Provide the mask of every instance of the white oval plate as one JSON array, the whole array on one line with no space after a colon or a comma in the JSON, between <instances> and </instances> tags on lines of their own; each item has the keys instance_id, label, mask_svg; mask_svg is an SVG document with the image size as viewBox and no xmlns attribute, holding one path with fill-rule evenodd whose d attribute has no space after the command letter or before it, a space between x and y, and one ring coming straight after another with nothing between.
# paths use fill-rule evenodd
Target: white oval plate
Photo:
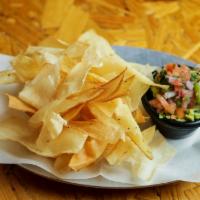
<instances>
[{"instance_id":1,"label":"white oval plate","mask_svg":"<svg viewBox=\"0 0 200 200\"><path fill-rule=\"evenodd\" d=\"M126 60L132 62L134 62L144 64L149 64L155 66L162 66L167 63L169 63L186 64L190 66L194 66L195 64L194 63L172 55L151 50L141 48L125 47L120 47L117 46L113 47L118 54ZM119 189L138 188L147 187L158 186L163 185L168 183L172 183L173 182L161 183L156 185L148 184L150 185L141 186L129 184L124 184L110 181L101 177L94 178L81 180L82 179L70 180L66 180L60 179L45 171L38 167L30 165L19 165L25 169L38 175L55 181L81 186L98 188Z\"/></svg>"}]
</instances>

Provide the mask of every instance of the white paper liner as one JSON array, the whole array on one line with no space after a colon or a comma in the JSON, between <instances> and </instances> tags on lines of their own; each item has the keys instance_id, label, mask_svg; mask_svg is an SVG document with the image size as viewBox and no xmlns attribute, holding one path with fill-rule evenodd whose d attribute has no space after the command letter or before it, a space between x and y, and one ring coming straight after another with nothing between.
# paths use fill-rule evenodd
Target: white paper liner
<instances>
[{"instance_id":1,"label":"white paper liner","mask_svg":"<svg viewBox=\"0 0 200 200\"><path fill-rule=\"evenodd\" d=\"M0 163L7 164L30 164L41 168L45 170L55 176L60 178L64 180L75 179L87 179L96 177L101 176L108 180L123 183L132 184L140 186L150 185L164 183L179 180L195 182L200 182L200 142L199 137L200 129L197 129L191 137L185 139L177 140L167 140L176 150L176 155L166 164L159 167L154 175L152 179L146 181L133 178L132 173L130 169L130 165L126 163L122 165L113 167L114 166L109 166L106 162L102 162L98 164L83 170L79 172L70 172L63 174L58 173L53 167L53 160L39 156L29 151L25 148L18 144L14 142L8 141L0 141ZM18 90L20 86L15 84L8 86L0 86L0 118L4 117L8 113L7 103L5 97L1 94L8 90L10 93L14 93ZM1 70L7 68L9 64L10 57L4 56L0 56ZM147 172L148 174L148 169L153 168L156 163L155 161L148 161L144 167L144 173ZM154 155L158 155L163 149L168 148L168 144L163 144L154 149ZM156 156L159 162L163 159ZM158 134L157 137L163 137Z\"/></svg>"}]
</instances>

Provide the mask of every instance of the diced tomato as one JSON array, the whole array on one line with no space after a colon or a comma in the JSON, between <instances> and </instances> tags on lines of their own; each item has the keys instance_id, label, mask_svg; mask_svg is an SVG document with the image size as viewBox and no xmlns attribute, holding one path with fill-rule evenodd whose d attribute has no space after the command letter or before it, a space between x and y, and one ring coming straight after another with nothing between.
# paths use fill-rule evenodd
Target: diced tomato
<instances>
[{"instance_id":1,"label":"diced tomato","mask_svg":"<svg viewBox=\"0 0 200 200\"><path fill-rule=\"evenodd\" d=\"M171 83L172 85L177 86L182 86L183 84L180 79L174 79L176 80L172 80Z\"/></svg>"},{"instance_id":2,"label":"diced tomato","mask_svg":"<svg viewBox=\"0 0 200 200\"><path fill-rule=\"evenodd\" d=\"M165 66L166 67L166 71L170 73L171 75L174 69L174 64L170 63Z\"/></svg>"},{"instance_id":3,"label":"diced tomato","mask_svg":"<svg viewBox=\"0 0 200 200\"><path fill-rule=\"evenodd\" d=\"M181 96L182 91L182 87L178 86L174 86L174 91L179 95L177 96Z\"/></svg>"},{"instance_id":4,"label":"diced tomato","mask_svg":"<svg viewBox=\"0 0 200 200\"><path fill-rule=\"evenodd\" d=\"M176 109L176 104L174 103L168 103L164 97L158 94L157 93L157 97L156 95L158 101L159 101L164 108L165 111L171 114L175 114L174 113Z\"/></svg>"},{"instance_id":5,"label":"diced tomato","mask_svg":"<svg viewBox=\"0 0 200 200\"><path fill-rule=\"evenodd\" d=\"M190 70L186 65L182 65L180 68L180 76L182 79L187 81L190 80L191 77Z\"/></svg>"},{"instance_id":6,"label":"diced tomato","mask_svg":"<svg viewBox=\"0 0 200 200\"><path fill-rule=\"evenodd\" d=\"M180 66L179 68L176 64L174 68L172 75L173 73L173 76L179 77L180 75L180 71L181 73Z\"/></svg>"},{"instance_id":7,"label":"diced tomato","mask_svg":"<svg viewBox=\"0 0 200 200\"><path fill-rule=\"evenodd\" d=\"M149 104L153 107L159 110L162 110L163 108L163 107L160 102L156 99L153 99L149 101Z\"/></svg>"},{"instance_id":8,"label":"diced tomato","mask_svg":"<svg viewBox=\"0 0 200 200\"><path fill-rule=\"evenodd\" d=\"M177 118L182 119L184 118L185 114L185 109L183 108L176 108L176 111L175 112L177 116Z\"/></svg>"}]
</instances>

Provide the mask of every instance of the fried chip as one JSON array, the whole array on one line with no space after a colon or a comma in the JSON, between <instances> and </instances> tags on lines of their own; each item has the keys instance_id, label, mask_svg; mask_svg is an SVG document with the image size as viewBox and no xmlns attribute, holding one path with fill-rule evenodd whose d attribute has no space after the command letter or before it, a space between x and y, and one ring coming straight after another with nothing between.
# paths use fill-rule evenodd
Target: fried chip
<instances>
[{"instance_id":1,"label":"fried chip","mask_svg":"<svg viewBox=\"0 0 200 200\"><path fill-rule=\"evenodd\" d=\"M11 117L0 122L0 139L3 140L10 140L19 143L27 148L31 151L39 155L50 157L55 157L63 153L78 153L83 147L87 138L87 134L83 131L76 128L69 127L65 127L62 133L55 139L50 142L46 140L46 143L43 143L43 146L36 145L35 141L36 141L38 135L37 132L39 130L33 128L29 126L27 122L27 118L22 118L18 117Z\"/></svg>"},{"instance_id":2,"label":"fried chip","mask_svg":"<svg viewBox=\"0 0 200 200\"><path fill-rule=\"evenodd\" d=\"M117 101L115 98L114 100L110 100L105 102L95 102L95 106L105 114L109 117L112 117L117 106Z\"/></svg>"},{"instance_id":3,"label":"fried chip","mask_svg":"<svg viewBox=\"0 0 200 200\"><path fill-rule=\"evenodd\" d=\"M107 101L105 100L110 99L110 96L114 95L114 94L118 89L121 85L124 77L125 71L125 70L122 72L117 76L111 80L104 84L99 87L105 90L104 91L104 92L100 94L102 95L100 95L93 100L97 101Z\"/></svg>"},{"instance_id":4,"label":"fried chip","mask_svg":"<svg viewBox=\"0 0 200 200\"><path fill-rule=\"evenodd\" d=\"M52 99L54 94L55 94L60 78L60 71L59 66L56 65L46 64L43 68L31 82L27 83L23 89L19 94L19 98L21 99L28 104L36 108L40 108L40 107L45 105Z\"/></svg>"},{"instance_id":5,"label":"fried chip","mask_svg":"<svg viewBox=\"0 0 200 200\"><path fill-rule=\"evenodd\" d=\"M61 113L65 113L72 108L80 104L86 103L90 101L101 94L103 91L103 89L99 88L101 89L96 88L92 88L85 91L80 92L70 96L66 99L62 100L61 101L57 106L55 110L56 112Z\"/></svg>"},{"instance_id":6,"label":"fried chip","mask_svg":"<svg viewBox=\"0 0 200 200\"><path fill-rule=\"evenodd\" d=\"M37 64L42 62L38 58L38 60L32 58L26 55L19 55L15 57L12 62L12 65L16 72L16 74L20 81L25 82L25 81L33 79L36 75L41 69L42 68L41 64Z\"/></svg>"},{"instance_id":7,"label":"fried chip","mask_svg":"<svg viewBox=\"0 0 200 200\"><path fill-rule=\"evenodd\" d=\"M156 128L155 126L152 126L142 131L142 134L146 143L148 144L152 141L155 136Z\"/></svg>"},{"instance_id":8,"label":"fried chip","mask_svg":"<svg viewBox=\"0 0 200 200\"><path fill-rule=\"evenodd\" d=\"M1 71L0 74L0 84L5 84L18 83L19 81L19 80L16 75L16 73L12 70L7 70L5 71Z\"/></svg>"},{"instance_id":9,"label":"fried chip","mask_svg":"<svg viewBox=\"0 0 200 200\"><path fill-rule=\"evenodd\" d=\"M9 100L8 105L8 107L18 110L30 113L35 113L36 111L36 109L28 105L22 101L18 98L14 96L7 94L5 95L8 96L8 102Z\"/></svg>"},{"instance_id":10,"label":"fried chip","mask_svg":"<svg viewBox=\"0 0 200 200\"><path fill-rule=\"evenodd\" d=\"M140 108L138 106L138 110L137 108L134 113L133 114L133 115L135 119L138 124L141 124L146 122L146 118L143 114Z\"/></svg>"},{"instance_id":11,"label":"fried chip","mask_svg":"<svg viewBox=\"0 0 200 200\"><path fill-rule=\"evenodd\" d=\"M57 156L54 162L54 168L60 172L65 172L66 174L67 170L68 172L70 168L68 166L69 162L71 159L72 155L70 154L61 154L63 155L59 155L58 158Z\"/></svg>"},{"instance_id":12,"label":"fried chip","mask_svg":"<svg viewBox=\"0 0 200 200\"><path fill-rule=\"evenodd\" d=\"M89 73L89 70L93 67L101 67L102 63L101 61L103 56L103 53L101 53L98 51L97 50L97 46L93 45L91 45L85 50L82 58L80 62L75 65L69 73L68 76L62 86L57 96L59 97L57 98L65 98L69 96L69 95L79 91L82 87L83 86L88 73Z\"/></svg>"},{"instance_id":13,"label":"fried chip","mask_svg":"<svg viewBox=\"0 0 200 200\"><path fill-rule=\"evenodd\" d=\"M118 132L119 136L119 140L120 139L124 140L125 138L125 133L124 131L117 122L116 120L111 117L107 116L104 112L104 108L103 110L102 108L98 106L98 103L96 106L96 103L89 103L88 106L91 112L95 117L97 119L104 124L111 128L117 132Z\"/></svg>"},{"instance_id":14,"label":"fried chip","mask_svg":"<svg viewBox=\"0 0 200 200\"><path fill-rule=\"evenodd\" d=\"M122 156L123 158L125 154L131 153L132 149L132 145L131 141L129 137L126 137L125 141L120 140L115 146L111 152L106 157L106 159L110 165L114 165L119 164L122 160Z\"/></svg>"},{"instance_id":15,"label":"fried chip","mask_svg":"<svg viewBox=\"0 0 200 200\"><path fill-rule=\"evenodd\" d=\"M88 134L84 131L76 127L72 127L68 126L66 128L65 126L61 134L55 139L50 142L49 143L47 146L53 153L58 155L64 153L78 153L83 147L88 136Z\"/></svg>"},{"instance_id":16,"label":"fried chip","mask_svg":"<svg viewBox=\"0 0 200 200\"><path fill-rule=\"evenodd\" d=\"M63 115L63 119L68 120L66 121L74 120L74 118L76 118L78 114L79 116L80 111L82 110L85 105L84 103L79 105L78 105L72 108L65 113Z\"/></svg>"},{"instance_id":17,"label":"fried chip","mask_svg":"<svg viewBox=\"0 0 200 200\"><path fill-rule=\"evenodd\" d=\"M106 124L99 121L95 119L91 119L93 120L81 121L73 121L72 124L73 125L76 127L78 127L81 129L82 129L87 132L87 133L90 137L100 141L103 141L111 144L115 144L120 138L120 132L112 127L107 125Z\"/></svg>"},{"instance_id":18,"label":"fried chip","mask_svg":"<svg viewBox=\"0 0 200 200\"><path fill-rule=\"evenodd\" d=\"M22 82L26 82L32 80L40 71L46 64L58 64L59 62L59 60L62 55L64 50L62 49L55 48L37 47L29 47L24 53L20 54L13 59L12 61L12 65L15 70L17 78Z\"/></svg>"},{"instance_id":19,"label":"fried chip","mask_svg":"<svg viewBox=\"0 0 200 200\"><path fill-rule=\"evenodd\" d=\"M134 75L124 80L123 81L118 88L119 89L108 98L110 100L120 97L129 95L131 89L132 83L133 85L133 81L135 77Z\"/></svg>"},{"instance_id":20,"label":"fried chip","mask_svg":"<svg viewBox=\"0 0 200 200\"><path fill-rule=\"evenodd\" d=\"M153 157L150 149L146 143L144 142L142 134L140 129L138 125L132 115L131 111L130 111L128 106L121 101L119 99L118 106L115 112L116 118L118 122L123 128L124 130L130 138L138 147L145 155L147 158L152 159L153 159Z\"/></svg>"},{"instance_id":21,"label":"fried chip","mask_svg":"<svg viewBox=\"0 0 200 200\"><path fill-rule=\"evenodd\" d=\"M85 145L83 149L77 154L74 154L71 159L69 163L69 167L74 170L77 171L90 165L96 161L103 153L106 147L107 143L93 139L88 139L90 140L87 140Z\"/></svg>"},{"instance_id":22,"label":"fried chip","mask_svg":"<svg viewBox=\"0 0 200 200\"><path fill-rule=\"evenodd\" d=\"M143 83L136 77L133 81L130 89L129 96L131 100L131 106L132 110L130 111L135 111L139 105L141 101L142 96L144 95L149 88L149 85Z\"/></svg>"}]
</instances>

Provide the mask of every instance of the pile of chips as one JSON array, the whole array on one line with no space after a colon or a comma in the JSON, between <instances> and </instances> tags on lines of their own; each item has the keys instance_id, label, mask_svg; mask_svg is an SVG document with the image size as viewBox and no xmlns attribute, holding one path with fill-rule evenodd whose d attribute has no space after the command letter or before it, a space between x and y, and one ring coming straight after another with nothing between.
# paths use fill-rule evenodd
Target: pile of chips
<instances>
[{"instance_id":1,"label":"pile of chips","mask_svg":"<svg viewBox=\"0 0 200 200\"><path fill-rule=\"evenodd\" d=\"M74 170L77 171L99 162L104 159L111 165L116 165L125 162L131 163L132 168L140 166L148 160L153 160L154 158L150 144L154 138L155 126L142 130L139 125L145 123L148 118L140 106L141 98L151 85L165 88L167 86L161 85L157 85L144 75L143 71L152 70L151 66L145 66L127 62L117 55L107 41L92 31L82 34L79 39L69 46L65 46L61 41L60 44L63 48L30 47L23 53L15 57L12 62L13 69L0 72L0 84L19 83L22 87L16 95L6 94L8 97L8 107L12 109L18 110L18 114L12 116L0 121L0 140L10 140L19 143L38 155L52 158L56 169L60 171ZM162 151L158 154L165 158ZM160 142L155 144L159 146Z\"/></svg>"}]
</instances>

